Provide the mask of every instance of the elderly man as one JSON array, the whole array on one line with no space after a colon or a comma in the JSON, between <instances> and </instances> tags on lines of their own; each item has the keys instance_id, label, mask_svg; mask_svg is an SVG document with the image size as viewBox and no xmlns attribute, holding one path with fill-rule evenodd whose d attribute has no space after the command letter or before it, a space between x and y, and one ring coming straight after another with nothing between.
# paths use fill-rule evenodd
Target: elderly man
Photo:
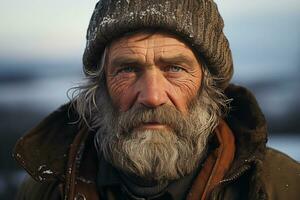
<instances>
[{"instance_id":1,"label":"elderly man","mask_svg":"<svg viewBox=\"0 0 300 200\"><path fill-rule=\"evenodd\" d=\"M91 199L95 200L148 199L154 200L163 199L181 200L212 199L290 199L300 199L300 168L299 164L280 152L266 147L267 136L265 120L252 94L244 88L229 84L233 71L231 54L227 40L223 33L223 21L219 14L215 3L211 0L162 1L120 0L98 1L90 23L87 36L87 44L83 59L87 82L76 89L74 97L69 104L65 105L50 115L35 128L17 142L14 155L16 159L27 171L32 176L25 181L18 195L18 199Z\"/></svg>"}]
</instances>

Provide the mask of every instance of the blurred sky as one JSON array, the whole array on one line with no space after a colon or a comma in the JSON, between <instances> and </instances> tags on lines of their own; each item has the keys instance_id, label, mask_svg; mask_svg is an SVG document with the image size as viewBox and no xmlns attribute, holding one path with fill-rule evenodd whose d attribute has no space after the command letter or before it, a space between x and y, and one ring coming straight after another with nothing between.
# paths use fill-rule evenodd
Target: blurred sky
<instances>
[{"instance_id":1,"label":"blurred sky","mask_svg":"<svg viewBox=\"0 0 300 200\"><path fill-rule=\"evenodd\" d=\"M247 81L264 78L272 77L278 77L299 73L300 63L300 0L254 0L249 1L241 0L216 0L220 11L225 21L225 31L229 39L233 53L235 66L235 79ZM0 58L2 62L15 63L30 63L39 61L56 63L67 62L81 63L81 58L85 43L85 35L88 23L95 4L96 0L89 1L69 0L54 0L50 1L40 0L12 1L6 0L1 0L0 17L1 22L0 37Z\"/></svg>"},{"instance_id":2,"label":"blurred sky","mask_svg":"<svg viewBox=\"0 0 300 200\"><path fill-rule=\"evenodd\" d=\"M1 59L8 60L26 61L39 60L46 61L57 60L70 60L72 59L79 60L85 43L85 34L90 16L93 10L96 1L61 0L53 0L49 1L41 0L11 1L5 0L6 1L1 0L0 17L1 22L0 43L1 43L0 52Z\"/></svg>"},{"instance_id":3,"label":"blurred sky","mask_svg":"<svg viewBox=\"0 0 300 200\"><path fill-rule=\"evenodd\" d=\"M225 32L227 33L231 46L235 63L236 77L242 79L249 80L276 78L293 74L299 77L300 71L300 0L253 0L249 1L241 0L218 0L219 9L225 20Z\"/></svg>"}]
</instances>

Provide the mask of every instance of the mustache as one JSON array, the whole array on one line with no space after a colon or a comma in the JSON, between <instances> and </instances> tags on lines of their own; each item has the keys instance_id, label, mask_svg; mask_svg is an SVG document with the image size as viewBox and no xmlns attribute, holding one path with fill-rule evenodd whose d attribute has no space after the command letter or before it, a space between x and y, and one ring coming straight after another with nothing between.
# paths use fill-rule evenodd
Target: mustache
<instances>
[{"instance_id":1,"label":"mustache","mask_svg":"<svg viewBox=\"0 0 300 200\"><path fill-rule=\"evenodd\" d=\"M153 122L166 125L168 126L175 131L179 133L183 131L187 124L187 117L186 117L179 111L173 106L167 105L163 105L159 107L154 108L150 108L140 105L132 107L129 111L123 112L119 112L117 118L119 123L115 125L120 127L123 133L128 134L135 128L145 123L153 123Z\"/></svg>"}]
</instances>

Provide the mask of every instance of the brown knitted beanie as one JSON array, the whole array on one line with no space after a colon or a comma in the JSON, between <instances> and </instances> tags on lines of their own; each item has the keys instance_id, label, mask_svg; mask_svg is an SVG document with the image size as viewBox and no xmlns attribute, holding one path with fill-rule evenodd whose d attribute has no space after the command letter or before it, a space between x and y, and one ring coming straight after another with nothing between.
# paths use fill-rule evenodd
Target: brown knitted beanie
<instances>
[{"instance_id":1,"label":"brown knitted beanie","mask_svg":"<svg viewBox=\"0 0 300 200\"><path fill-rule=\"evenodd\" d=\"M121 36L126 33L146 29L161 29L176 34L190 45L204 60L211 74L217 77L217 86L223 89L227 87L233 73L233 66L231 52L228 41L223 32L224 23L218 11L217 6L212 0L100 0L96 5L94 12L91 19L87 33L87 39L86 48L83 57L83 62L85 71L93 71L97 68L97 64L104 50L106 45L114 39Z\"/></svg>"}]
</instances>

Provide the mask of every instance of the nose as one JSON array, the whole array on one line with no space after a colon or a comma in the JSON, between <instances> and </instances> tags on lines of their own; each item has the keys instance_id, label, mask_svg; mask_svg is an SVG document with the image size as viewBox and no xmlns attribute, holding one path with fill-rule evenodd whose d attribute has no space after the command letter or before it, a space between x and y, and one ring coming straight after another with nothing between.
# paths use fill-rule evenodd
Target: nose
<instances>
[{"instance_id":1,"label":"nose","mask_svg":"<svg viewBox=\"0 0 300 200\"><path fill-rule=\"evenodd\" d=\"M147 107L152 108L158 107L167 103L168 99L168 97L164 81L164 77L159 72L152 71L148 72L147 72L141 76L139 81L138 82L138 92L137 103L141 104Z\"/></svg>"}]
</instances>

